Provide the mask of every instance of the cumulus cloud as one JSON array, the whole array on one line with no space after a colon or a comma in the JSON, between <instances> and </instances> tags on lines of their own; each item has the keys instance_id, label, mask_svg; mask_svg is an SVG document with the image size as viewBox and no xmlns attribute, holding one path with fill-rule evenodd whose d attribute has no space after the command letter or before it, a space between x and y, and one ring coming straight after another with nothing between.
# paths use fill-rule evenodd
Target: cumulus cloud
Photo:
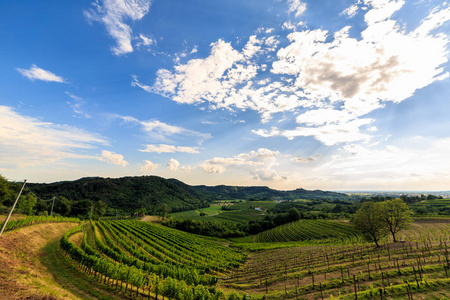
<instances>
[{"instance_id":1,"label":"cumulus cloud","mask_svg":"<svg viewBox=\"0 0 450 300\"><path fill-rule=\"evenodd\" d=\"M289 13L290 12L294 13L296 17L298 17L303 14L306 10L307 8L306 3L305 3L300 0L288 0L289 9Z\"/></svg>"},{"instance_id":2,"label":"cumulus cloud","mask_svg":"<svg viewBox=\"0 0 450 300\"><path fill-rule=\"evenodd\" d=\"M140 169L141 172L153 171L160 167L160 164L154 163L148 160L144 160L144 164Z\"/></svg>"},{"instance_id":3,"label":"cumulus cloud","mask_svg":"<svg viewBox=\"0 0 450 300\"><path fill-rule=\"evenodd\" d=\"M33 64L30 69L23 69L17 68L16 70L24 76L28 78L33 81L36 80L40 80L49 82L53 82L66 83L65 79L59 76L58 76L51 72L40 68Z\"/></svg>"},{"instance_id":4,"label":"cumulus cloud","mask_svg":"<svg viewBox=\"0 0 450 300\"><path fill-rule=\"evenodd\" d=\"M134 76L132 85L153 93L162 95L179 103L205 105L210 109L253 110L259 113L263 123L270 122L275 113L302 112L296 119L298 125L287 129L258 129L253 131L262 136L283 136L290 138L310 136L327 145L368 140L376 128L367 126L374 121L365 116L373 111L384 107L387 102L399 103L412 96L418 90L450 75L442 68L448 61L448 50L449 38L447 34L435 32L450 19L450 8L443 5L435 8L414 28L406 30L406 24L395 19L395 13L403 7L406 1L372 0L362 0L350 7L345 12L349 17L357 12L364 12L365 29L356 37L350 36L351 26L345 26L334 32L321 29L304 29L297 31L296 26L286 23L285 27L294 30L287 37L289 41L280 48L279 39L262 30L250 37L240 51L221 39L212 44L208 57L189 60L186 64L177 64L173 70L163 69L158 70L154 85L145 85ZM300 0L288 0L291 12L300 15L305 11L306 7ZM274 50L278 50L274 62L270 52Z\"/></svg>"},{"instance_id":5,"label":"cumulus cloud","mask_svg":"<svg viewBox=\"0 0 450 300\"><path fill-rule=\"evenodd\" d=\"M98 0L92 4L93 8L84 12L88 20L93 20L104 24L109 34L116 42L116 46L112 47L112 52L116 55L122 55L128 53L133 52L133 47L131 43L133 36L132 28L126 23L130 21L140 21L149 11L151 2L148 0L103 0L100 4ZM142 35L138 35L140 39L139 43L151 43L149 39Z\"/></svg>"},{"instance_id":6,"label":"cumulus cloud","mask_svg":"<svg viewBox=\"0 0 450 300\"><path fill-rule=\"evenodd\" d=\"M30 166L45 165L58 162L64 159L76 158L81 159L91 159L95 157L84 154L84 150L96 148L99 145L107 145L108 141L104 138L93 133L85 131L75 127L45 122L38 119L22 115L16 112L10 107L4 106L0 106L0 165L5 167L10 166Z\"/></svg>"},{"instance_id":7,"label":"cumulus cloud","mask_svg":"<svg viewBox=\"0 0 450 300\"><path fill-rule=\"evenodd\" d=\"M357 13L359 8L357 4L353 4L347 8L340 14L345 15L346 15L350 18L354 17Z\"/></svg>"},{"instance_id":8,"label":"cumulus cloud","mask_svg":"<svg viewBox=\"0 0 450 300\"><path fill-rule=\"evenodd\" d=\"M448 62L447 53L448 37L442 34L430 34L431 30L437 29L446 21L450 20L450 9L434 9L414 31L406 32L398 22L392 19L392 15L403 6L404 1L390 1L386 0L374 1L366 0L365 4L370 8L365 15L366 28L361 34L362 39L353 38L349 36L350 27L345 27L333 34L331 40L327 41L331 34L324 29L306 30L289 34L290 45L279 50L277 54L278 60L273 63L272 73L291 76L295 79L294 86L303 93L302 97L320 109L310 109L295 119L300 126L290 130L279 130L275 127L270 131L261 129L253 131L262 136L271 136L280 135L291 139L297 136L313 136L326 145L332 145L360 140L366 140L371 137L361 132L359 128L372 122L373 120L361 117L376 109L382 108L385 102L400 102L410 97L419 89L449 76L441 66ZM377 128L371 127L369 131L373 132ZM340 102L340 106L335 105Z\"/></svg>"},{"instance_id":9,"label":"cumulus cloud","mask_svg":"<svg viewBox=\"0 0 450 300\"><path fill-rule=\"evenodd\" d=\"M180 165L180 163L176 160L172 158L171 159L167 161L166 169L171 170L169 171L174 171L178 170L178 169Z\"/></svg>"},{"instance_id":10,"label":"cumulus cloud","mask_svg":"<svg viewBox=\"0 0 450 300\"><path fill-rule=\"evenodd\" d=\"M209 56L202 59L193 59L184 64L175 65L173 72L164 68L157 71L157 77L153 85L147 85L139 81L137 77L133 77L132 86L139 87L148 92L162 95L179 103L192 104L207 104L210 110L223 108L230 109L249 109L256 110L262 113L264 119L268 119L270 115L278 111L285 111L299 104L293 102L299 98L282 95L277 91L286 90L279 82L268 86L253 88L252 81L260 70L264 72L267 66L259 66L253 61L256 56L276 50L279 42L275 36L268 36L258 37L256 35L251 37L241 51L234 49L230 43L220 40L212 44ZM267 34L265 30L262 34Z\"/></svg>"},{"instance_id":11,"label":"cumulus cloud","mask_svg":"<svg viewBox=\"0 0 450 300\"><path fill-rule=\"evenodd\" d=\"M277 181L286 179L279 175L273 168L277 163L277 158L281 154L277 151L273 151L265 148L261 148L256 151L251 151L247 153L242 153L232 157L218 157L202 162L199 166L205 173L217 174L224 173L227 169L227 167L231 167L235 169L247 171L252 175L254 179L265 180L273 180Z\"/></svg>"},{"instance_id":12,"label":"cumulus cloud","mask_svg":"<svg viewBox=\"0 0 450 300\"><path fill-rule=\"evenodd\" d=\"M145 152L168 153L184 152L185 153L198 153L200 152L196 149L200 149L197 147L190 147L176 146L172 145L160 144L159 146L155 145L146 145L146 149L141 149L138 151Z\"/></svg>"},{"instance_id":13,"label":"cumulus cloud","mask_svg":"<svg viewBox=\"0 0 450 300\"><path fill-rule=\"evenodd\" d=\"M227 169L223 166L215 163L211 161L205 161L207 162L200 163L199 166L204 172L212 174L220 174L225 172L226 170Z\"/></svg>"},{"instance_id":14,"label":"cumulus cloud","mask_svg":"<svg viewBox=\"0 0 450 300\"><path fill-rule=\"evenodd\" d=\"M124 160L124 156L123 155L112 152L106 150L102 150L101 156L96 158L100 161L101 161L117 165L122 167L126 167L128 164L128 162Z\"/></svg>"}]
</instances>

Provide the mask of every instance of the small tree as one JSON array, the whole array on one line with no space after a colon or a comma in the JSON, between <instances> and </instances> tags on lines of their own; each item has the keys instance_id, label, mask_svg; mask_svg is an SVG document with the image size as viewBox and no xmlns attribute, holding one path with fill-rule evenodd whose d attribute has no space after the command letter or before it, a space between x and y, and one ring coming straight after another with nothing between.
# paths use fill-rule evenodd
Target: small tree
<instances>
[{"instance_id":1,"label":"small tree","mask_svg":"<svg viewBox=\"0 0 450 300\"><path fill-rule=\"evenodd\" d=\"M165 219L170 211L170 209L166 203L164 203L161 208L161 212L163 217L163 221Z\"/></svg>"},{"instance_id":2,"label":"small tree","mask_svg":"<svg viewBox=\"0 0 450 300\"><path fill-rule=\"evenodd\" d=\"M383 210L383 203L364 202L361 207L356 213L353 222L356 228L362 232L368 239L374 241L377 247L379 247L378 241L387 234L386 225L382 216Z\"/></svg>"},{"instance_id":3,"label":"small tree","mask_svg":"<svg viewBox=\"0 0 450 300\"><path fill-rule=\"evenodd\" d=\"M395 234L401 230L407 228L412 222L412 215L413 213L408 206L403 200L399 199L392 199L394 200L389 200L380 204L384 207L382 207L382 217L385 225L393 237L393 242L397 242Z\"/></svg>"}]
</instances>

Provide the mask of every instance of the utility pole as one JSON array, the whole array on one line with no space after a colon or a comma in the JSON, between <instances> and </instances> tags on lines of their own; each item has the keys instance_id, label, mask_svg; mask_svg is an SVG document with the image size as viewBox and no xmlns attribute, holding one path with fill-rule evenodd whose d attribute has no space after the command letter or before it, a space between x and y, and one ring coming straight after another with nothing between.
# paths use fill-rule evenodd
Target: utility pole
<instances>
[{"instance_id":1,"label":"utility pole","mask_svg":"<svg viewBox=\"0 0 450 300\"><path fill-rule=\"evenodd\" d=\"M53 197L52 201L53 199L51 210L51 217L52 215L53 209L55 200L55 196L53 196Z\"/></svg>"},{"instance_id":2,"label":"utility pole","mask_svg":"<svg viewBox=\"0 0 450 300\"><path fill-rule=\"evenodd\" d=\"M13 204L11 209L4 223L0 232L0 236L1 236L6 227L7 222L8 222L17 203L24 188L27 180L25 179L21 189L16 199Z\"/></svg>"}]
</instances>

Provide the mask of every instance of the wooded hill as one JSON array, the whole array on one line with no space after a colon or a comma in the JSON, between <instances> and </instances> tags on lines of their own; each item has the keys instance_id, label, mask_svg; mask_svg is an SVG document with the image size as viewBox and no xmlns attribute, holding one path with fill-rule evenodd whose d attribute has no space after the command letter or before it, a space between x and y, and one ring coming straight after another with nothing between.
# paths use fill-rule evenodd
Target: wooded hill
<instances>
[{"instance_id":1,"label":"wooded hill","mask_svg":"<svg viewBox=\"0 0 450 300\"><path fill-rule=\"evenodd\" d=\"M284 191L274 190L264 186L255 186L245 187L221 185L217 186L203 186L193 186L194 190L200 191L218 200L223 199L225 200L230 199L257 200L272 199L287 200L304 199L317 200L321 199L334 200L349 200L349 196L345 194L341 193L317 190L310 191L301 188L289 191Z\"/></svg>"},{"instance_id":2,"label":"wooded hill","mask_svg":"<svg viewBox=\"0 0 450 300\"><path fill-rule=\"evenodd\" d=\"M162 204L166 203L173 212L195 209L208 206L212 201L226 199L258 200L265 199L278 199L282 200L303 199L326 199L347 200L348 196L342 193L326 192L318 190L310 191L299 189L288 191L280 191L258 186L248 187L227 186L223 185L211 187L207 186L191 186L175 179L166 179L155 176L142 176L138 177L109 178L90 177L72 181L65 181L46 184L31 183L27 184L40 198L48 199L54 196L62 196L73 201L79 201L87 199L95 202L100 200L106 203L109 207L129 212L137 209L144 208L150 212L159 210Z\"/></svg>"}]
</instances>

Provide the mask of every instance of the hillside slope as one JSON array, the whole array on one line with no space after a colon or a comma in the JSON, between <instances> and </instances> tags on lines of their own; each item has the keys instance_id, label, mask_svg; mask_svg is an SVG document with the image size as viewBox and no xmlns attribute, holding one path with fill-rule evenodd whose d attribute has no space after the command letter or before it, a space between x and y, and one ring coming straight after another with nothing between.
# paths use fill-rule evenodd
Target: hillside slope
<instances>
[{"instance_id":1,"label":"hillside slope","mask_svg":"<svg viewBox=\"0 0 450 300\"><path fill-rule=\"evenodd\" d=\"M172 211L185 210L208 206L208 202L205 196L181 182L174 180L169 180L155 176L143 176L139 177L107 178L94 177L84 178L73 181L66 181L47 184L28 184L34 192L43 198L50 198L53 196L63 196L74 201L78 201L88 199L94 201L100 200L108 204L109 207L130 211L141 208L145 208L150 211L157 210L164 203L168 204Z\"/></svg>"},{"instance_id":2,"label":"hillside slope","mask_svg":"<svg viewBox=\"0 0 450 300\"><path fill-rule=\"evenodd\" d=\"M63 196L73 201L79 201L88 199L94 202L100 200L107 203L109 207L129 212L144 208L151 212L159 211L163 203L167 204L172 212L191 210L206 207L214 200L229 199L259 200L272 199L288 200L297 199L331 199L348 200L347 194L317 190L311 191L300 189L289 191L282 191L274 190L264 186L255 186L245 187L220 185L216 186L191 186L175 179L166 179L155 176L141 176L137 177L107 178L95 177L84 178L73 181L65 181L46 184L29 183L28 185L40 198L49 199L55 196Z\"/></svg>"}]
</instances>

